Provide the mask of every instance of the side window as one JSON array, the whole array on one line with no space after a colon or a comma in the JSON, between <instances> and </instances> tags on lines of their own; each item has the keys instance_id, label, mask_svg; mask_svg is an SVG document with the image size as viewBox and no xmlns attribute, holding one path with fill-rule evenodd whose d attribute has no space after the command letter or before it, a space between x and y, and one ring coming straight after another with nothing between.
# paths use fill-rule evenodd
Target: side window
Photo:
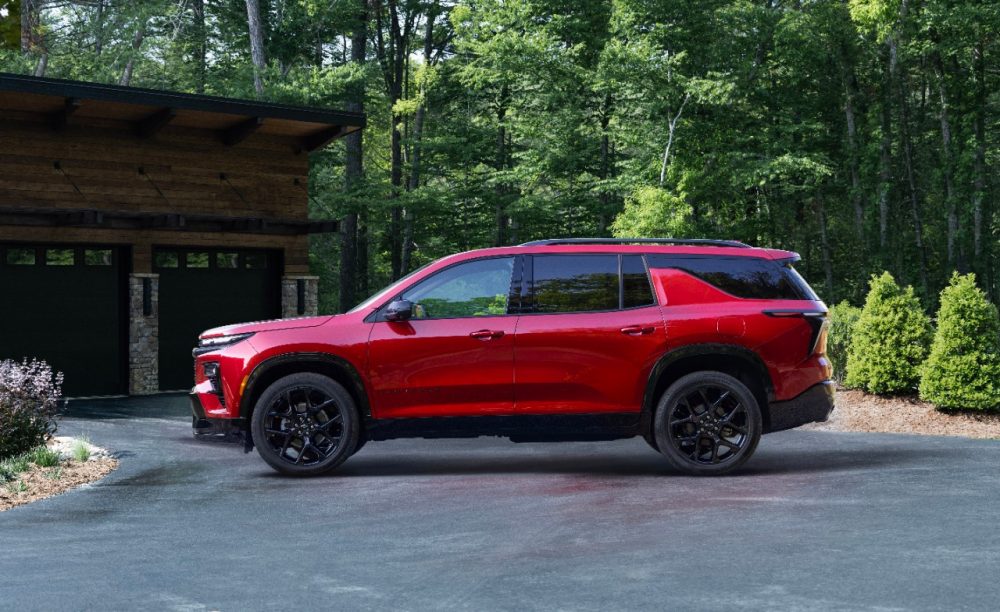
<instances>
[{"instance_id":1,"label":"side window","mask_svg":"<svg viewBox=\"0 0 1000 612\"><path fill-rule=\"evenodd\" d=\"M534 255L533 260L533 311L543 313L564 313L617 310L619 306L619 289L618 256L613 254L600 255Z\"/></svg>"},{"instance_id":2,"label":"side window","mask_svg":"<svg viewBox=\"0 0 1000 612\"><path fill-rule=\"evenodd\" d=\"M802 299L799 293L786 277L782 268L772 261L753 257L719 257L689 258L660 255L649 255L650 268L673 268L682 270L736 297L752 299Z\"/></svg>"},{"instance_id":3,"label":"side window","mask_svg":"<svg viewBox=\"0 0 1000 612\"><path fill-rule=\"evenodd\" d=\"M623 255L622 260L623 309L652 305L654 300L650 284L642 256L638 255Z\"/></svg>"},{"instance_id":4,"label":"side window","mask_svg":"<svg viewBox=\"0 0 1000 612\"><path fill-rule=\"evenodd\" d=\"M504 257L471 261L450 267L422 281L402 294L402 299L414 302L414 319L439 319L473 317L506 314L514 261L514 257Z\"/></svg>"}]
</instances>

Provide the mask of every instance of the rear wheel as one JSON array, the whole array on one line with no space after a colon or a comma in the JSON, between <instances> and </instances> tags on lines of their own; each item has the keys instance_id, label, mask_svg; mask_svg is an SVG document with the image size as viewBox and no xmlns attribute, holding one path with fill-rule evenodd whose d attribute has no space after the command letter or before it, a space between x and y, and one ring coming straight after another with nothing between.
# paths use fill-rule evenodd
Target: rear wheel
<instances>
[{"instance_id":1,"label":"rear wheel","mask_svg":"<svg viewBox=\"0 0 1000 612\"><path fill-rule=\"evenodd\" d=\"M272 468L284 474L300 476L316 475L332 470L353 454L358 442L360 419L353 399L343 386L329 378L315 373L298 373L281 378L266 389L256 404L251 422L252 437L259 454Z\"/></svg>"},{"instance_id":2,"label":"rear wheel","mask_svg":"<svg viewBox=\"0 0 1000 612\"><path fill-rule=\"evenodd\" d=\"M732 471L744 464L754 452L762 433L762 420L759 406L752 392L739 379L720 372L704 371L687 375L674 382L661 397L655 416L653 431L658 450L679 470L692 475L718 475Z\"/></svg>"}]
</instances>

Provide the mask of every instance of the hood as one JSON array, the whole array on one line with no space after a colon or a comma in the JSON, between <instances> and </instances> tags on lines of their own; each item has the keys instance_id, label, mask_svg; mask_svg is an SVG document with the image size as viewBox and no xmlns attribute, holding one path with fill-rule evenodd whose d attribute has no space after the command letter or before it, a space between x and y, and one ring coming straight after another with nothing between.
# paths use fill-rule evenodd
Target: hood
<instances>
[{"instance_id":1,"label":"hood","mask_svg":"<svg viewBox=\"0 0 1000 612\"><path fill-rule=\"evenodd\" d=\"M290 318L232 324L214 328L204 331L199 337L200 339L247 333L254 333L301 328L316 327L322 325L337 315L325 315L321 316Z\"/></svg>"}]
</instances>

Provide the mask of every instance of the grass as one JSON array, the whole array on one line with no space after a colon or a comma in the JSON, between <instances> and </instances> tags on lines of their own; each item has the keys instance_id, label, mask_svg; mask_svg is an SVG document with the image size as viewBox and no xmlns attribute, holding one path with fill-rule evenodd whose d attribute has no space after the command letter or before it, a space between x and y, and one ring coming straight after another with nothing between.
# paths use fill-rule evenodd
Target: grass
<instances>
[{"instance_id":1,"label":"grass","mask_svg":"<svg viewBox=\"0 0 1000 612\"><path fill-rule=\"evenodd\" d=\"M59 480L62 475L63 468L61 466L54 469L43 473L45 477L51 480Z\"/></svg>"},{"instance_id":2,"label":"grass","mask_svg":"<svg viewBox=\"0 0 1000 612\"><path fill-rule=\"evenodd\" d=\"M79 438L75 440L71 449L71 454L74 459L80 462L85 462L89 460L91 454L89 445L87 439Z\"/></svg>"},{"instance_id":3,"label":"grass","mask_svg":"<svg viewBox=\"0 0 1000 612\"><path fill-rule=\"evenodd\" d=\"M52 467L58 465L60 461L59 453L44 446L39 446L28 453L31 462L40 467Z\"/></svg>"}]
</instances>

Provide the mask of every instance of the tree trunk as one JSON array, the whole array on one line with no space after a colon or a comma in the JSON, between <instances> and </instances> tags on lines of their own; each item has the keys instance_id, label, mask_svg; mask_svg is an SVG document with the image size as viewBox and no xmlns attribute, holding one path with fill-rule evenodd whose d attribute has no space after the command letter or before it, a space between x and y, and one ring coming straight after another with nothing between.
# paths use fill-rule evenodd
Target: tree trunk
<instances>
[{"instance_id":1,"label":"tree trunk","mask_svg":"<svg viewBox=\"0 0 1000 612\"><path fill-rule=\"evenodd\" d=\"M848 68L845 58L842 73L845 100L844 107L848 149L848 162L851 181L851 191L850 195L854 216L855 233L860 243L864 245L864 213L862 193L860 182L858 135L854 107L854 101L856 94L855 79L852 68Z\"/></svg>"},{"instance_id":2,"label":"tree trunk","mask_svg":"<svg viewBox=\"0 0 1000 612\"><path fill-rule=\"evenodd\" d=\"M600 209L598 219L598 235L602 236L608 232L608 221L611 214L610 205L610 199L607 189L606 181L610 176L610 140L608 131L612 110L613 101L610 94L606 94L601 108L601 135L599 153L599 165L598 174L602 183L600 197Z\"/></svg>"},{"instance_id":3,"label":"tree trunk","mask_svg":"<svg viewBox=\"0 0 1000 612\"><path fill-rule=\"evenodd\" d=\"M340 256L340 311L348 311L357 301L358 297L357 290L362 289L359 280L360 246L358 234L359 230L358 213L353 208L357 199L355 195L363 184L363 148L362 131L358 130L346 136L345 188L351 199L352 209L342 219L342 240ZM357 18L351 37L351 61L360 67L366 62L366 54L368 16L365 7L365 0L360 0ZM353 93L353 98L347 105L347 110L355 112L364 112L365 87L363 80ZM367 276L367 269L360 272Z\"/></svg>"},{"instance_id":4,"label":"tree trunk","mask_svg":"<svg viewBox=\"0 0 1000 612\"><path fill-rule=\"evenodd\" d=\"M102 54L104 42L104 22L105 0L99 0L97 7L95 34L95 53L98 57Z\"/></svg>"},{"instance_id":5,"label":"tree trunk","mask_svg":"<svg viewBox=\"0 0 1000 612\"><path fill-rule=\"evenodd\" d=\"M939 94L940 112L940 129L942 141L942 170L945 192L945 201L947 213L947 259L949 264L954 265L956 261L956 243L959 227L953 180L953 165L951 151L952 132L948 112L948 104L943 64L939 53L935 52L932 56Z\"/></svg>"},{"instance_id":6,"label":"tree trunk","mask_svg":"<svg viewBox=\"0 0 1000 612\"><path fill-rule=\"evenodd\" d=\"M415 113L412 136L412 147L408 191L414 191L419 187L422 146L422 138L427 106L427 91L420 90L421 102ZM410 268L413 248L414 214L411 204L405 212L402 250L402 273L406 274ZM423 60L425 69L431 65L433 45L433 27L437 12L436 2L429 10L426 16L426 26L424 36Z\"/></svg>"},{"instance_id":7,"label":"tree trunk","mask_svg":"<svg viewBox=\"0 0 1000 612\"><path fill-rule=\"evenodd\" d=\"M48 54L47 52L43 51L39 57L33 74L36 77L43 77L45 74L47 68Z\"/></svg>"},{"instance_id":8,"label":"tree trunk","mask_svg":"<svg viewBox=\"0 0 1000 612\"><path fill-rule=\"evenodd\" d=\"M207 31L205 17L205 11L204 0L193 0L192 6L195 23L195 36L197 41L195 48L195 58L197 63L196 72L196 92L200 94L204 93L206 88L207 74Z\"/></svg>"},{"instance_id":9,"label":"tree trunk","mask_svg":"<svg viewBox=\"0 0 1000 612\"><path fill-rule=\"evenodd\" d=\"M393 109L401 97L407 49L413 17L412 13L407 16L405 27L401 26L396 0L388 0L389 16L389 48L385 46L381 5L377 6L375 12L377 36L376 54L382 69L389 99L389 107ZM390 166L391 199L398 201L403 184L403 173L402 136L399 129L401 117L394 112L391 117ZM393 281L401 276L402 264L402 208L397 204L390 209L390 229L389 233L391 274Z\"/></svg>"},{"instance_id":10,"label":"tree trunk","mask_svg":"<svg viewBox=\"0 0 1000 612\"><path fill-rule=\"evenodd\" d=\"M888 244L888 232L889 198L892 178L891 171L891 102L896 60L896 47L894 39L891 35L886 43L886 65L883 77L881 112L881 135L879 160L878 199L879 223L879 245L882 252L886 252Z\"/></svg>"},{"instance_id":11,"label":"tree trunk","mask_svg":"<svg viewBox=\"0 0 1000 612\"><path fill-rule=\"evenodd\" d=\"M925 297L929 296L928 263L927 250L924 242L922 212L914 174L912 143L910 132L909 90L907 79L904 75L900 80L900 130L903 147L903 153L911 211L914 227L914 235L915 245L918 251L918 260L921 286Z\"/></svg>"},{"instance_id":12,"label":"tree trunk","mask_svg":"<svg viewBox=\"0 0 1000 612\"><path fill-rule=\"evenodd\" d=\"M506 168L507 152L506 146L507 142L506 127L504 123L507 108L506 104L509 93L509 88L505 85L501 89L500 105L497 111L498 126L496 143L496 157L495 166L498 173ZM505 186L498 182L496 189L495 220L495 229L494 246L503 246L506 242L507 217L505 204L506 192Z\"/></svg>"},{"instance_id":13,"label":"tree trunk","mask_svg":"<svg viewBox=\"0 0 1000 612\"><path fill-rule=\"evenodd\" d=\"M20 48L22 53L27 53L32 49L34 42L34 0L21 0L20 23Z\"/></svg>"},{"instance_id":14,"label":"tree trunk","mask_svg":"<svg viewBox=\"0 0 1000 612\"><path fill-rule=\"evenodd\" d=\"M831 251L828 234L827 221L824 198L821 191L817 191L815 198L816 208L820 232L823 265L827 294L829 300L833 300L834 287L832 261Z\"/></svg>"},{"instance_id":15,"label":"tree trunk","mask_svg":"<svg viewBox=\"0 0 1000 612\"><path fill-rule=\"evenodd\" d=\"M985 155L986 151L986 136L985 132L987 95L985 73L985 53L984 42L979 40L974 50L974 68L976 83L974 122L975 150L973 168L974 175L972 208L974 229L973 233L974 259L974 269L979 273L980 281L992 295L992 272L990 264L990 241L983 241L984 202L987 188ZM991 215L985 215L985 219L990 219Z\"/></svg>"},{"instance_id":16,"label":"tree trunk","mask_svg":"<svg viewBox=\"0 0 1000 612\"><path fill-rule=\"evenodd\" d=\"M263 41L263 35L258 0L246 0L246 4L251 51L251 56L254 67L254 85L257 97L262 99L264 94L263 73L266 67L266 60Z\"/></svg>"},{"instance_id":17,"label":"tree trunk","mask_svg":"<svg viewBox=\"0 0 1000 612\"><path fill-rule=\"evenodd\" d=\"M121 76L119 83L122 86L129 86L133 75L134 68L136 57L139 53L144 39L146 24L144 20L139 26L133 37L132 44L132 51Z\"/></svg>"}]
</instances>

